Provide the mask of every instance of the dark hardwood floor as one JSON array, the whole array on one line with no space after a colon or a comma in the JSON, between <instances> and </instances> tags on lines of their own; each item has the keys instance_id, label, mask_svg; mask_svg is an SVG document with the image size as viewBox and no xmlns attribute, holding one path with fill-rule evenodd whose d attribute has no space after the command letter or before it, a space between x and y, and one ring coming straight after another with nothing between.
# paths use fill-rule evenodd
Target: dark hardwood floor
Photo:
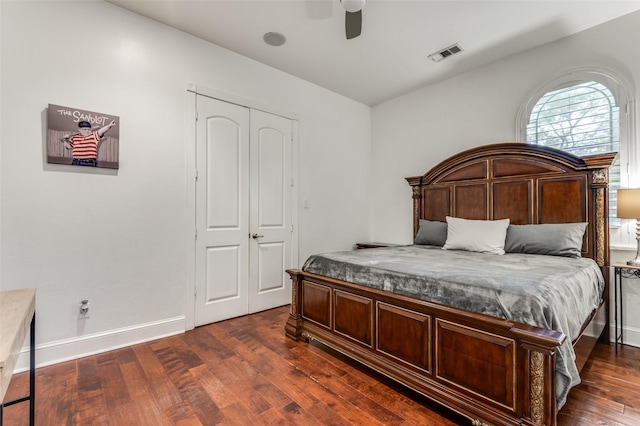
<instances>
[{"instance_id":1,"label":"dark hardwood floor","mask_svg":"<svg viewBox=\"0 0 640 426\"><path fill-rule=\"evenodd\" d=\"M69 425L345 425L470 425L471 421L445 409L421 396L319 345L294 342L283 335L289 307L283 307L198 328L190 332L89 357L37 369L36 424L48 426ZM559 416L559 425L640 425L640 349L624 345L616 356L613 345L598 344L594 353L583 369L583 382L571 391L568 401ZM21 403L4 409L4 426L28 425L28 403ZM14 375L6 400L27 393L27 372Z\"/></svg>"}]
</instances>

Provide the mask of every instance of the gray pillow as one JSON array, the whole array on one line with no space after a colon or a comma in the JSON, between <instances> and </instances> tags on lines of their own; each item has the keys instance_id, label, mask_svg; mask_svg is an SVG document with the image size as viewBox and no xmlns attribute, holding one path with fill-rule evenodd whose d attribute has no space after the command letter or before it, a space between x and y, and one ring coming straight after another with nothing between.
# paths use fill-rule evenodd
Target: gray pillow
<instances>
[{"instance_id":1,"label":"gray pillow","mask_svg":"<svg viewBox=\"0 0 640 426\"><path fill-rule=\"evenodd\" d=\"M511 225L508 227L505 245L505 252L510 253L523 253L561 256L577 258L581 257L581 250L587 223L564 223L560 224L543 224L521 225Z\"/></svg>"},{"instance_id":2,"label":"gray pillow","mask_svg":"<svg viewBox=\"0 0 640 426\"><path fill-rule=\"evenodd\" d=\"M439 246L442 247L445 243L447 239L447 228L448 226L446 222L432 221L420 219L419 222L419 229L414 241L414 244Z\"/></svg>"}]
</instances>

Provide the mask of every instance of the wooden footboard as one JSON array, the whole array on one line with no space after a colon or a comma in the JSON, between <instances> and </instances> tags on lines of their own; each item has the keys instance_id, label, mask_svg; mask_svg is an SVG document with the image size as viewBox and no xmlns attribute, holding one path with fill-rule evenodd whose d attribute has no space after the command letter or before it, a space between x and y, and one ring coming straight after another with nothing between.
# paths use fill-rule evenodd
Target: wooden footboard
<instances>
[{"instance_id":1,"label":"wooden footboard","mask_svg":"<svg viewBox=\"0 0 640 426\"><path fill-rule=\"evenodd\" d=\"M293 283L291 312L285 327L286 335L296 340L314 339L350 357L471 419L473 425L555 425L557 415L555 377L555 350L566 339L564 334L374 289L296 270L288 270Z\"/></svg>"}]
</instances>

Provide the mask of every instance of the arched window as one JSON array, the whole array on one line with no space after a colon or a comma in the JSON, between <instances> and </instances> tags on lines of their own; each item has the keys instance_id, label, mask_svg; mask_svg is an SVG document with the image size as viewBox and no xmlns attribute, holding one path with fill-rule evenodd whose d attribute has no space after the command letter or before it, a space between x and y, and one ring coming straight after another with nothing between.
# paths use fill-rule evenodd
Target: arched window
<instances>
[{"instance_id":1,"label":"arched window","mask_svg":"<svg viewBox=\"0 0 640 426\"><path fill-rule=\"evenodd\" d=\"M598 69L574 69L560 75L537 90L523 104L518 114L517 129L520 140L525 142L553 147L581 156L609 152L619 152L618 158L610 170L609 181L610 188L609 199L610 223L612 230L612 243L627 243L627 232L619 232L621 221L616 217L617 201L617 188L629 186L631 178L629 172L634 172L635 161L631 161L635 154L635 149L630 142L635 134L633 91L625 81L610 71Z\"/></svg>"},{"instance_id":2,"label":"arched window","mask_svg":"<svg viewBox=\"0 0 640 426\"><path fill-rule=\"evenodd\" d=\"M545 93L534 106L526 130L526 142L534 144L548 146L563 150L578 156L582 156L610 152L619 152L620 146L619 108L610 90L602 84L594 81L582 82ZM616 217L617 191L620 187L620 164L617 160L610 172L610 189L609 200L610 222L617 225L619 221Z\"/></svg>"},{"instance_id":3,"label":"arched window","mask_svg":"<svg viewBox=\"0 0 640 426\"><path fill-rule=\"evenodd\" d=\"M547 93L535 104L526 129L526 141L530 143L554 147L580 156L608 152L619 152L619 109L616 105L613 95L609 89L601 83L590 81L555 90Z\"/></svg>"}]
</instances>

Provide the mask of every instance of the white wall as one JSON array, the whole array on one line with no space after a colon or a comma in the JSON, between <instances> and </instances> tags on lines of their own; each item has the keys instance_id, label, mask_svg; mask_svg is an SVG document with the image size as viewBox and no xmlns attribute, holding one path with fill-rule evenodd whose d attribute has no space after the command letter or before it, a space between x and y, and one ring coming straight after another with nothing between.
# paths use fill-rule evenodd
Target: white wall
<instances>
[{"instance_id":1,"label":"white wall","mask_svg":"<svg viewBox=\"0 0 640 426\"><path fill-rule=\"evenodd\" d=\"M640 38L640 13L634 13L567 38L502 60L372 107L372 236L374 240L409 243L412 237L412 208L411 191L403 177L423 174L436 164L455 153L479 145L516 140L515 126L518 109L531 93L562 71L580 67L596 67L609 69L636 86L635 98L639 97L637 86L640 82L640 50L637 43ZM640 281L625 286L625 318L626 340L640 347ZM632 258L632 254L616 253L612 257Z\"/></svg>"},{"instance_id":2,"label":"white wall","mask_svg":"<svg viewBox=\"0 0 640 426\"><path fill-rule=\"evenodd\" d=\"M2 161L2 145L0 142L0 231L2 228L2 195L1 197L2 179L1 167ZM2 55L0 55L0 95L2 92ZM2 104L0 101L0 130L3 126L2 113ZM0 260L2 255L2 241L0 237ZM2 20L2 7L0 7L0 23ZM2 33L0 30L0 46L2 46ZM2 265L0 261L0 276L1 278ZM2 291L2 282L0 278L0 291Z\"/></svg>"},{"instance_id":3,"label":"white wall","mask_svg":"<svg viewBox=\"0 0 640 426\"><path fill-rule=\"evenodd\" d=\"M2 1L1 5L1 177L2 210L0 280L3 289L37 287L37 358L40 365L184 330L185 307L187 235L194 228L191 218L186 217L187 184L186 145L186 87L189 82L226 92L299 115L299 198L308 200L309 208L300 211L299 236L300 262L313 252L346 249L369 235L370 108L219 47L100 1ZM120 168L117 172L46 164L45 150L46 106L50 103L120 116ZM90 299L90 319L77 320L79 300Z\"/></svg>"}]
</instances>

